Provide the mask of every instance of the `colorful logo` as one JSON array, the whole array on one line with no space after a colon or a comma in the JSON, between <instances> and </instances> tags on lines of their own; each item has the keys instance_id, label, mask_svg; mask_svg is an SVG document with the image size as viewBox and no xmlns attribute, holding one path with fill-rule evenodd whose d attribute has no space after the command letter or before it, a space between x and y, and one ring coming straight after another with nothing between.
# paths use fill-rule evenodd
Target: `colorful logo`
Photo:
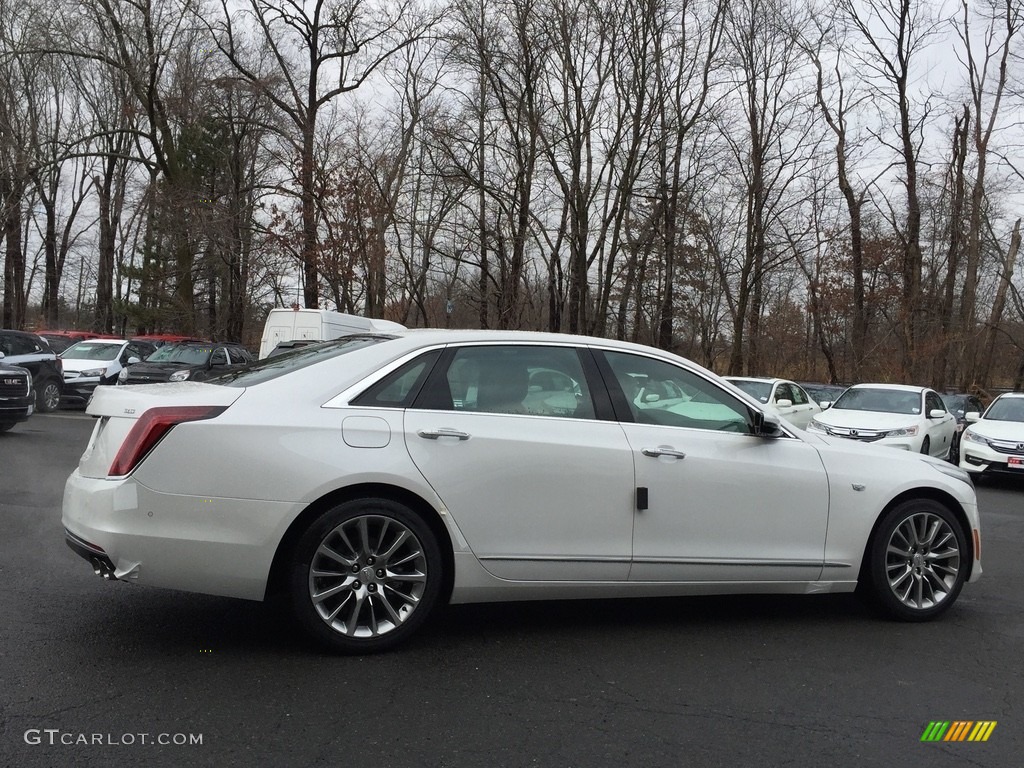
<instances>
[{"instance_id":1,"label":"colorful logo","mask_svg":"<svg viewBox=\"0 0 1024 768\"><path fill-rule=\"evenodd\" d=\"M930 721L919 740L923 742L961 742L965 741L980 742L988 740L997 724L997 721Z\"/></svg>"}]
</instances>

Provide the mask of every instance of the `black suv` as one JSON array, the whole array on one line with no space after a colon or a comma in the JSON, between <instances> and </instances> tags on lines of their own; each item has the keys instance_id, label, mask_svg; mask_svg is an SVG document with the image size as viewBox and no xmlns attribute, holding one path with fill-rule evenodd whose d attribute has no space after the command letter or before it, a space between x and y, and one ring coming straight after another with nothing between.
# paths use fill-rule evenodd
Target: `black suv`
<instances>
[{"instance_id":1,"label":"black suv","mask_svg":"<svg viewBox=\"0 0 1024 768\"><path fill-rule=\"evenodd\" d=\"M21 331L0 329L0 350L4 355L5 363L28 369L33 379L33 385L36 395L36 409L41 412L50 412L59 408L63 387L63 375L61 361L44 340L36 334Z\"/></svg>"},{"instance_id":2,"label":"black suv","mask_svg":"<svg viewBox=\"0 0 1024 768\"><path fill-rule=\"evenodd\" d=\"M34 411L34 393L32 387L32 377L30 372L24 368L7 364L0 357L0 433L10 430L16 423L28 419Z\"/></svg>"},{"instance_id":3,"label":"black suv","mask_svg":"<svg viewBox=\"0 0 1024 768\"><path fill-rule=\"evenodd\" d=\"M200 380L209 376L236 369L254 361L252 355L241 345L229 342L187 342L163 345L143 361L124 368L118 376L118 384L141 384L173 381Z\"/></svg>"}]
</instances>

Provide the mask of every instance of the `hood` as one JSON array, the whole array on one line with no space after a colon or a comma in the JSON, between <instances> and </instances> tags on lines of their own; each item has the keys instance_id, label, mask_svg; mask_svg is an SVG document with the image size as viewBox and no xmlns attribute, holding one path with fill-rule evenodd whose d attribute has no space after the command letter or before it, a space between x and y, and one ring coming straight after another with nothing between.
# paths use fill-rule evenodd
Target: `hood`
<instances>
[{"instance_id":1,"label":"hood","mask_svg":"<svg viewBox=\"0 0 1024 768\"><path fill-rule=\"evenodd\" d=\"M920 422L923 417L919 414L900 414L881 412L850 410L838 410L830 408L814 416L816 422L830 426L871 430L889 430L912 426Z\"/></svg>"},{"instance_id":2,"label":"hood","mask_svg":"<svg viewBox=\"0 0 1024 768\"><path fill-rule=\"evenodd\" d=\"M1004 441L1024 443L1024 422L989 420L982 420L968 426L969 430L986 438Z\"/></svg>"},{"instance_id":3,"label":"hood","mask_svg":"<svg viewBox=\"0 0 1024 768\"><path fill-rule=\"evenodd\" d=\"M61 358L64 373L73 372L80 372L86 370L100 369L101 368L108 371L112 368L120 368L119 361L117 358L109 360Z\"/></svg>"}]
</instances>

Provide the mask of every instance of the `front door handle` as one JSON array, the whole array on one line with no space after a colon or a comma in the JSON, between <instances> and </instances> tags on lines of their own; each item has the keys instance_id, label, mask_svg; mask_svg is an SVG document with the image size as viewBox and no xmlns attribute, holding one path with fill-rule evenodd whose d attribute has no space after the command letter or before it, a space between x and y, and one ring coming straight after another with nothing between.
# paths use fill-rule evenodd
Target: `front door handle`
<instances>
[{"instance_id":1,"label":"front door handle","mask_svg":"<svg viewBox=\"0 0 1024 768\"><path fill-rule=\"evenodd\" d=\"M445 437L455 438L460 441L464 441L470 439L470 434L452 429L441 428L434 430L420 430L416 433L421 437L426 439L435 440Z\"/></svg>"},{"instance_id":2,"label":"front door handle","mask_svg":"<svg viewBox=\"0 0 1024 768\"><path fill-rule=\"evenodd\" d=\"M656 448L645 448L641 451L643 455L656 458L661 457L668 457L680 459L685 459L686 455L684 452L675 450L668 446L660 446Z\"/></svg>"}]
</instances>

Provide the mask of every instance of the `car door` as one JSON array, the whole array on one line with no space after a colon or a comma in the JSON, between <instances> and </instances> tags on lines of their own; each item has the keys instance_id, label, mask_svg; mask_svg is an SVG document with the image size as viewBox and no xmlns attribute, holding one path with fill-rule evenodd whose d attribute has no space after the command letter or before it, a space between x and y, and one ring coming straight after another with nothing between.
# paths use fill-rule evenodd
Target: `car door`
<instances>
[{"instance_id":1,"label":"car door","mask_svg":"<svg viewBox=\"0 0 1024 768\"><path fill-rule=\"evenodd\" d=\"M632 453L621 428L611 417L607 396L595 372L583 373L590 354L570 346L476 344L448 348L404 419L405 440L412 460L444 504L484 568L497 577L520 580L626 581L630 567L634 500Z\"/></svg>"},{"instance_id":2,"label":"car door","mask_svg":"<svg viewBox=\"0 0 1024 768\"><path fill-rule=\"evenodd\" d=\"M751 434L751 409L702 373L659 359L631 353L607 351L600 354L600 362L633 454L638 497L644 501L635 514L631 581L674 582L741 581L813 581L819 576L823 562L829 498L828 478L815 448L795 437L765 438ZM636 380L669 382L689 395L689 400L666 406L629 399L621 391Z\"/></svg>"},{"instance_id":3,"label":"car door","mask_svg":"<svg viewBox=\"0 0 1024 768\"><path fill-rule=\"evenodd\" d=\"M925 404L925 419L926 429L929 440L929 454L936 457L946 457L951 449L956 428L956 419L945 407L939 395L931 390L926 390L924 394ZM931 415L933 410L941 410L943 415L934 419Z\"/></svg>"}]
</instances>

